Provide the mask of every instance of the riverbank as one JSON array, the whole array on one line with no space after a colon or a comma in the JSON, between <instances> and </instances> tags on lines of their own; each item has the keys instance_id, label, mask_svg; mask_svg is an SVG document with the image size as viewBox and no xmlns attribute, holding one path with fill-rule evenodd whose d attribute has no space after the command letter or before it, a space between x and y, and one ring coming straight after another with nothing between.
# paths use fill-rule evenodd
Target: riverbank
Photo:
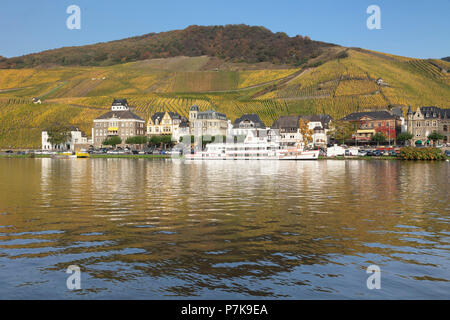
<instances>
[{"instance_id":1,"label":"riverbank","mask_svg":"<svg viewBox=\"0 0 450 320\"><path fill-rule=\"evenodd\" d=\"M165 159L172 157L169 155L145 155L123 154L119 155L109 154L91 154L89 158L117 158L140 159ZM319 156L318 160L381 160L404 160L399 157L391 156L339 156L331 157ZM0 158L55 158L55 157L55 155L51 155L21 154L0 154ZM66 158L63 156L58 156L57 158ZM450 159L448 156L447 159Z\"/></svg>"},{"instance_id":2,"label":"riverbank","mask_svg":"<svg viewBox=\"0 0 450 320\"><path fill-rule=\"evenodd\" d=\"M146 155L139 155L130 154L132 155L126 154L119 155L109 154L92 154L91 153L90 158L169 158L172 156L168 155L150 155L144 154Z\"/></svg>"},{"instance_id":3,"label":"riverbank","mask_svg":"<svg viewBox=\"0 0 450 320\"><path fill-rule=\"evenodd\" d=\"M150 158L155 159L168 158L172 157L169 155L139 155L129 154L131 155L125 154L121 155L105 154L92 154L88 157L93 158ZM0 154L0 158L67 158L63 156L49 155L45 155L27 154L21 155L23 154Z\"/></svg>"}]
</instances>

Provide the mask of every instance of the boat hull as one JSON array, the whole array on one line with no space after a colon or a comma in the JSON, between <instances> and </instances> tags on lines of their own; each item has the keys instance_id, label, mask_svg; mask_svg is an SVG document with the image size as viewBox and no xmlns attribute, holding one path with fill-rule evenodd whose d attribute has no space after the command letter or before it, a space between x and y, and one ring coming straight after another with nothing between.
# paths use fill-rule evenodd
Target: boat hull
<instances>
[{"instance_id":1,"label":"boat hull","mask_svg":"<svg viewBox=\"0 0 450 320\"><path fill-rule=\"evenodd\" d=\"M318 150L314 150L310 151L305 151L299 154L293 155L284 155L262 156L236 156L215 154L203 153L191 154L185 155L185 160L196 160L200 161L211 160L276 160L280 160L284 161L289 160L293 161L304 160L318 160L319 152Z\"/></svg>"}]
</instances>

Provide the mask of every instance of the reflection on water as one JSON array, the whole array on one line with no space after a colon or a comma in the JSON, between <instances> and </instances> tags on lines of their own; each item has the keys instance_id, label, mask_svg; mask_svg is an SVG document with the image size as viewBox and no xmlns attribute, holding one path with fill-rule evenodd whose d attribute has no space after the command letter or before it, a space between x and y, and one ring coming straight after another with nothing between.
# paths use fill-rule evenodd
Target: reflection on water
<instances>
[{"instance_id":1,"label":"reflection on water","mask_svg":"<svg viewBox=\"0 0 450 320\"><path fill-rule=\"evenodd\" d=\"M449 247L449 162L432 163L385 161L242 162L237 161L185 163L168 160L122 159L0 159L0 297L5 298L162 298L166 297L229 298L450 298ZM66 288L67 266L79 265L82 271L82 290L73 293ZM382 274L382 290L368 290L366 268L372 264L380 265Z\"/></svg>"}]
</instances>

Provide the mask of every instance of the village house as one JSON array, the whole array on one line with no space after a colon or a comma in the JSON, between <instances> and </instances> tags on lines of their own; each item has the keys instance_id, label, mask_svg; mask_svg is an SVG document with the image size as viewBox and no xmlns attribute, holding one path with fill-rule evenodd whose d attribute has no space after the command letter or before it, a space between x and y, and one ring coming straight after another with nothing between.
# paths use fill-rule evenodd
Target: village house
<instances>
[{"instance_id":1,"label":"village house","mask_svg":"<svg viewBox=\"0 0 450 320\"><path fill-rule=\"evenodd\" d=\"M147 128L147 135L171 135L174 141L178 141L179 137L186 134L186 131L182 129L187 127L187 118L183 117L177 113L173 112L169 112L157 112L151 116L148 121Z\"/></svg>"},{"instance_id":2,"label":"village house","mask_svg":"<svg viewBox=\"0 0 450 320\"><path fill-rule=\"evenodd\" d=\"M443 109L433 106L418 108L416 112L413 112L410 105L407 114L407 131L412 134L413 137L411 141L411 145L430 145L434 142L429 141L428 137L432 132L437 132L444 136L443 143L446 144L450 142L450 133L449 129L450 125L450 109Z\"/></svg>"},{"instance_id":3,"label":"village house","mask_svg":"<svg viewBox=\"0 0 450 320\"><path fill-rule=\"evenodd\" d=\"M292 115L290 116L281 116L276 120L274 122L271 129L277 131L279 135L279 141L281 146L293 146L297 144L303 144L303 138L299 128L299 123L301 116L297 115Z\"/></svg>"},{"instance_id":4,"label":"village house","mask_svg":"<svg viewBox=\"0 0 450 320\"><path fill-rule=\"evenodd\" d=\"M228 127L227 119L225 114L212 110L203 111L199 111L199 107L195 105L190 107L189 116L190 134L196 136L203 136L207 135L214 136L226 136Z\"/></svg>"},{"instance_id":5,"label":"village house","mask_svg":"<svg viewBox=\"0 0 450 320\"><path fill-rule=\"evenodd\" d=\"M312 131L311 137L312 139L308 145L311 146L326 146L328 142L328 138L327 135L330 128L332 118L328 115L292 115L290 116L281 116L274 122L271 128L273 131L276 130L280 136L280 144L284 146L293 146L297 144L303 145L304 143L299 124L301 119L307 124L307 128Z\"/></svg>"},{"instance_id":6,"label":"village house","mask_svg":"<svg viewBox=\"0 0 450 320\"><path fill-rule=\"evenodd\" d=\"M94 124L92 131L92 137L93 143L96 148L101 147L104 140L109 137L116 136L120 137L122 141L122 145L124 145L127 138L135 136L145 136L145 121L141 118L132 112L130 110L126 99L115 99L112 104L110 111L93 120Z\"/></svg>"},{"instance_id":7,"label":"village house","mask_svg":"<svg viewBox=\"0 0 450 320\"><path fill-rule=\"evenodd\" d=\"M174 127L172 135L172 141L179 142L181 137L190 135L190 130L189 123L186 118L183 117L181 123L176 127Z\"/></svg>"},{"instance_id":8,"label":"village house","mask_svg":"<svg viewBox=\"0 0 450 320\"><path fill-rule=\"evenodd\" d=\"M309 129L313 131L312 137L311 146L320 146L325 147L328 143L328 133L330 129L332 118L331 116L324 114L320 115L312 115L300 116L307 123Z\"/></svg>"},{"instance_id":9,"label":"village house","mask_svg":"<svg viewBox=\"0 0 450 320\"><path fill-rule=\"evenodd\" d=\"M258 132L262 131L266 132L267 128L263 121L262 121L257 114L245 114L235 120L233 124L229 123L228 135L237 136L247 136L250 131L254 132Z\"/></svg>"},{"instance_id":10,"label":"village house","mask_svg":"<svg viewBox=\"0 0 450 320\"><path fill-rule=\"evenodd\" d=\"M42 150L46 150L69 151L79 151L80 149L89 147L91 142L83 132L76 127L70 127L70 132L69 139L64 143L53 145L49 140L49 135L48 131L42 131L41 136L41 142Z\"/></svg>"},{"instance_id":11,"label":"village house","mask_svg":"<svg viewBox=\"0 0 450 320\"><path fill-rule=\"evenodd\" d=\"M385 110L381 111L372 111L351 113L340 120L343 121L347 121L356 124L357 129L352 138L356 141L367 142L371 141L376 133L382 133L388 141L395 141L397 135L401 130L401 119L397 116Z\"/></svg>"},{"instance_id":12,"label":"village house","mask_svg":"<svg viewBox=\"0 0 450 320\"><path fill-rule=\"evenodd\" d=\"M41 99L38 97L34 97L33 99L32 97L32 102L35 104L41 104Z\"/></svg>"}]
</instances>

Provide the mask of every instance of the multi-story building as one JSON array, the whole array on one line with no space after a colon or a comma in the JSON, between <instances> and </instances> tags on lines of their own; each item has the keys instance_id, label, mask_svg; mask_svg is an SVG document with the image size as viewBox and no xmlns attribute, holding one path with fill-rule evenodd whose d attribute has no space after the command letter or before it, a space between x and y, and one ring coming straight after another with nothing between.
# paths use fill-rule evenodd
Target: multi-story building
<instances>
[{"instance_id":1,"label":"multi-story building","mask_svg":"<svg viewBox=\"0 0 450 320\"><path fill-rule=\"evenodd\" d=\"M177 113L173 112L164 112L157 112L152 115L148 122L147 127L147 135L173 135L176 130L182 122L187 122L187 118L183 117Z\"/></svg>"},{"instance_id":2,"label":"multi-story building","mask_svg":"<svg viewBox=\"0 0 450 320\"><path fill-rule=\"evenodd\" d=\"M328 115L296 115L292 116L281 116L272 124L272 130L277 130L280 137L280 144L286 146L292 146L297 144L304 145L303 137L300 128L300 120L302 120L306 123L307 127L311 132L311 138L309 146L326 146L328 142L327 134L330 128L332 118Z\"/></svg>"},{"instance_id":3,"label":"multi-story building","mask_svg":"<svg viewBox=\"0 0 450 320\"><path fill-rule=\"evenodd\" d=\"M281 116L276 120L274 122L271 129L279 135L279 139L280 145L285 146L294 146L299 144L303 146L303 139L302 135L300 131L299 122L302 116L296 115L290 116Z\"/></svg>"},{"instance_id":4,"label":"multi-story building","mask_svg":"<svg viewBox=\"0 0 450 320\"><path fill-rule=\"evenodd\" d=\"M135 136L145 136L145 121L141 118L132 112L130 110L126 99L115 99L112 104L110 111L93 120L94 124L92 131L92 140L95 148L101 147L104 140L109 137L118 136L122 139L122 145L124 145L127 138Z\"/></svg>"},{"instance_id":5,"label":"multi-story building","mask_svg":"<svg viewBox=\"0 0 450 320\"><path fill-rule=\"evenodd\" d=\"M374 135L379 132L383 134L388 141L394 141L397 135L401 130L401 119L397 116L387 111L383 110L383 111L355 112L348 115L341 119L341 121L347 121L356 124L357 131L353 135L353 139L356 141L371 141Z\"/></svg>"},{"instance_id":6,"label":"multi-story building","mask_svg":"<svg viewBox=\"0 0 450 320\"><path fill-rule=\"evenodd\" d=\"M260 119L258 115L254 114L245 114L235 120L233 124L229 123L228 129L228 135L237 136L247 136L250 131L257 134L258 132L267 131L267 128L263 121Z\"/></svg>"},{"instance_id":7,"label":"multi-story building","mask_svg":"<svg viewBox=\"0 0 450 320\"><path fill-rule=\"evenodd\" d=\"M207 135L214 136L226 136L227 132L228 125L226 115L213 110L199 111L199 106L194 105L190 107L189 114L190 134L196 136L203 136Z\"/></svg>"},{"instance_id":8,"label":"multi-story building","mask_svg":"<svg viewBox=\"0 0 450 320\"><path fill-rule=\"evenodd\" d=\"M437 132L444 136L443 143L446 144L450 142L450 133L449 129L450 125L450 109L442 109L434 106L418 108L416 112L413 112L410 105L407 114L407 131L412 134L413 137L411 141L411 145L430 145L434 142L429 141L428 137L432 132Z\"/></svg>"},{"instance_id":9,"label":"multi-story building","mask_svg":"<svg viewBox=\"0 0 450 320\"><path fill-rule=\"evenodd\" d=\"M325 147L328 143L328 133L330 129L332 118L331 116L324 114L320 115L312 115L300 116L307 123L308 129L312 130L313 134L312 135L312 140L310 145L315 146L320 146Z\"/></svg>"}]
</instances>

